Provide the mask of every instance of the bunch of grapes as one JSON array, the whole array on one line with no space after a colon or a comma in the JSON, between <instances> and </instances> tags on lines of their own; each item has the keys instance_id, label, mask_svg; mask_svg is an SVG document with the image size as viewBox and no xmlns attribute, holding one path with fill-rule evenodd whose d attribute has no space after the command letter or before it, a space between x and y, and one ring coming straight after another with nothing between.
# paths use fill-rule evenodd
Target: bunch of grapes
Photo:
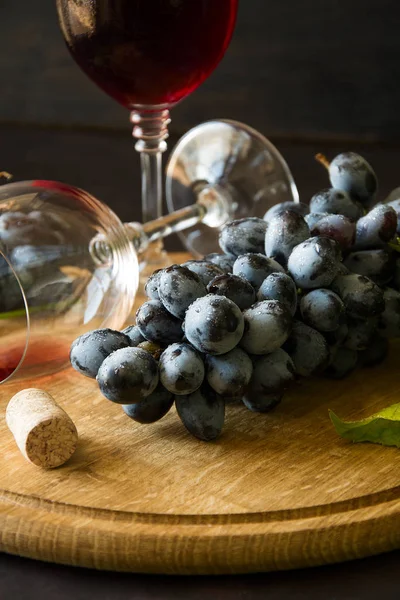
<instances>
[{"instance_id":1,"label":"bunch of grapes","mask_svg":"<svg viewBox=\"0 0 400 600\"><path fill-rule=\"evenodd\" d=\"M345 378L359 365L372 366L386 358L389 338L400 337L400 261L396 259L400 190L395 190L385 203L376 205L377 179L372 167L358 154L346 153L338 156L328 165L332 187L315 194L309 205L288 202L272 207L263 219L249 218L233 221L220 230L220 245L222 252L157 271L149 279L146 286L147 301L137 310L136 323L123 331L99 330L85 334L76 340L71 349L71 364L83 375L96 378L101 392L107 399L120 404L127 415L139 423L152 423L162 418L175 404L178 415L189 432L201 440L214 440L223 430L226 404L241 402L251 411L265 413L279 404L294 379L323 373L330 378Z\"/></svg>"}]
</instances>

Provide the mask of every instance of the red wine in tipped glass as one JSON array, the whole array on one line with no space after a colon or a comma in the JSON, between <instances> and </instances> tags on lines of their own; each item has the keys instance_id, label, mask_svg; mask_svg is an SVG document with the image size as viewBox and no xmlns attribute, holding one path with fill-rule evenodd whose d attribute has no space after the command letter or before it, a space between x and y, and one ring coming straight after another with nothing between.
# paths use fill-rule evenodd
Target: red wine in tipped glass
<instances>
[{"instance_id":1,"label":"red wine in tipped glass","mask_svg":"<svg viewBox=\"0 0 400 600\"><path fill-rule=\"evenodd\" d=\"M102 89L121 104L130 109L153 106L171 107L192 92L210 75L224 55L232 36L236 19L238 0L56 0L62 29L68 46L75 60L86 74Z\"/></svg>"}]
</instances>

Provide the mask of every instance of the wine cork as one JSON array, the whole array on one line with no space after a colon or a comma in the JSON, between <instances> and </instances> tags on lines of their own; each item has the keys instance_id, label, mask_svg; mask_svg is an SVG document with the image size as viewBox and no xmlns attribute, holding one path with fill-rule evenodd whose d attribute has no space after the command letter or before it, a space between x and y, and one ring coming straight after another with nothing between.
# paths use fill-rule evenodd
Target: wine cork
<instances>
[{"instance_id":1,"label":"wine cork","mask_svg":"<svg viewBox=\"0 0 400 600\"><path fill-rule=\"evenodd\" d=\"M6 412L6 421L23 456L33 464L45 468L54 468L62 465L72 456L77 446L78 438L77 429L68 415L57 404L50 394L42 390L31 388L19 392L10 399Z\"/></svg>"}]
</instances>

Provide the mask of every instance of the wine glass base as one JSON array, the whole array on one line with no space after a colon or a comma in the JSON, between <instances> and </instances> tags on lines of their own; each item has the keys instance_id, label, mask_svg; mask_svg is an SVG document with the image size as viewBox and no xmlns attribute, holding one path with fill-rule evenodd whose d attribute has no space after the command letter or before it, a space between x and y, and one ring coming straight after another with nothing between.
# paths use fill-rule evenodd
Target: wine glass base
<instances>
[{"instance_id":1,"label":"wine glass base","mask_svg":"<svg viewBox=\"0 0 400 600\"><path fill-rule=\"evenodd\" d=\"M226 120L213 120L200 125L189 131L178 143L172 152L166 171L166 196L169 212L194 204L200 192L207 186L219 186L227 197L230 207L229 220L253 216L262 218L272 205L285 201L299 202L299 194L291 173L283 157L271 142L255 130L242 123ZM218 240L219 230L201 223L184 231L179 234L186 247L196 258L219 250Z\"/></svg>"}]
</instances>

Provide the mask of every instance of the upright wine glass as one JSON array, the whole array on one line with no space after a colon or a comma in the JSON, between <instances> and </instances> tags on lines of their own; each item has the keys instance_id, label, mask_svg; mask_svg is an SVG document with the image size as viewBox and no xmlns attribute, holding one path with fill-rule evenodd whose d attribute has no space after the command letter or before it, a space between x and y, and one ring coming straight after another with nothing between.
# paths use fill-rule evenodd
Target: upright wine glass
<instances>
[{"instance_id":1,"label":"upright wine glass","mask_svg":"<svg viewBox=\"0 0 400 600\"><path fill-rule=\"evenodd\" d=\"M233 34L239 0L57 0L57 7L62 31L68 47L74 59L81 68L100 88L130 111L137 151L141 153L142 173L142 219L145 223L162 215L162 154L167 148L165 141L168 137L169 109L191 93L212 73L224 55ZM146 256L151 271L165 261L160 241Z\"/></svg>"}]
</instances>

